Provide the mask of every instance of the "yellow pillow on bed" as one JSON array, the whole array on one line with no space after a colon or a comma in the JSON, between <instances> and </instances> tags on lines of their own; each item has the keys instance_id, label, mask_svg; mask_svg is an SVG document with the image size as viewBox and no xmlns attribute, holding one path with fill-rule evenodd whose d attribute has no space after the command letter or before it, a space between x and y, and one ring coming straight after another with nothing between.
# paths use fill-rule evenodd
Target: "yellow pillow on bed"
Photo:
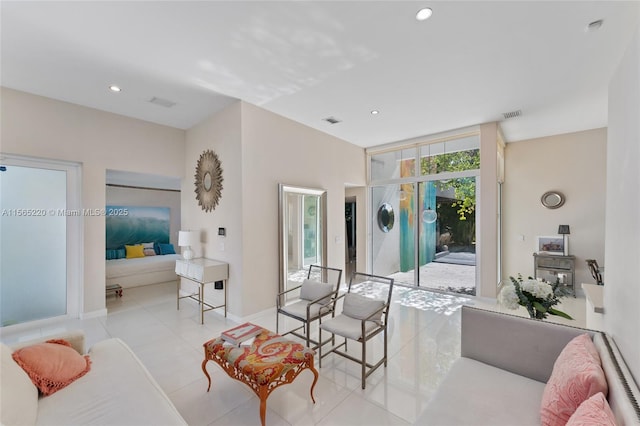
<instances>
[{"instance_id":1,"label":"yellow pillow on bed","mask_svg":"<svg viewBox=\"0 0 640 426\"><path fill-rule=\"evenodd\" d=\"M139 244L140 245L125 245L126 255L126 259L133 258L137 258L144 257L144 249L143 245Z\"/></svg>"}]
</instances>

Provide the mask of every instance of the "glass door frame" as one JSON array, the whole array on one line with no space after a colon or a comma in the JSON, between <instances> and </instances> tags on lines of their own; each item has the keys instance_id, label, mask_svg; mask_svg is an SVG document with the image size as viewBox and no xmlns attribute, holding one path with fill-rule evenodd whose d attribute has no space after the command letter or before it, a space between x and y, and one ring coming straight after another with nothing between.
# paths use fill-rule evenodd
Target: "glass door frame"
<instances>
[{"instance_id":1,"label":"glass door frame","mask_svg":"<svg viewBox=\"0 0 640 426\"><path fill-rule=\"evenodd\" d=\"M66 221L66 266L67 276L66 280L67 288L66 314L57 317L41 319L2 327L3 332L28 329L48 324L59 319L79 318L83 305L83 293L82 289L83 275L84 247L83 229L84 219L82 215L82 187L81 183L82 167L80 163L0 153L1 165L57 170L66 172L66 191L67 195L66 204L69 214L65 213Z\"/></svg>"}]
</instances>

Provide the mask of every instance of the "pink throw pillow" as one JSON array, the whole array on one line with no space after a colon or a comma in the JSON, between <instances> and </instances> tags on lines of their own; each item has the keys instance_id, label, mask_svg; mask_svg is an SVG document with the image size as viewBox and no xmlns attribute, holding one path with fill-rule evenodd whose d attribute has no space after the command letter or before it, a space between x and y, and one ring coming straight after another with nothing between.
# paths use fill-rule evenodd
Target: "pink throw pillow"
<instances>
[{"instance_id":1,"label":"pink throw pillow","mask_svg":"<svg viewBox=\"0 0 640 426\"><path fill-rule=\"evenodd\" d=\"M591 338L587 333L573 338L565 347L555 362L551 376L544 389L541 406L541 418L543 426L565 425L569 419L580 405L590 397L601 391L606 396L608 389L605 375L602 369L599 356Z\"/></svg>"},{"instance_id":2,"label":"pink throw pillow","mask_svg":"<svg viewBox=\"0 0 640 426\"><path fill-rule=\"evenodd\" d=\"M616 426L616 422L615 417L603 393L599 392L581 404L570 418L566 425L569 426Z\"/></svg>"},{"instance_id":3,"label":"pink throw pillow","mask_svg":"<svg viewBox=\"0 0 640 426\"><path fill-rule=\"evenodd\" d=\"M22 367L43 395L50 395L63 388L84 375L90 370L90 362L89 357L80 355L67 341L59 339L48 341L19 349L12 354L13 359Z\"/></svg>"}]
</instances>

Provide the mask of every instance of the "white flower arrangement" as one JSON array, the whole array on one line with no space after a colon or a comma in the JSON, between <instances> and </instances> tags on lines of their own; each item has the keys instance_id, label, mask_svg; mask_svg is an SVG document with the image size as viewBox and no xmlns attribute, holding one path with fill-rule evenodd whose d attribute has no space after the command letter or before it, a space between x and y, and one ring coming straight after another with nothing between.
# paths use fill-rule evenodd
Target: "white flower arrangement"
<instances>
[{"instance_id":1,"label":"white flower arrangement","mask_svg":"<svg viewBox=\"0 0 640 426\"><path fill-rule=\"evenodd\" d=\"M569 319L574 319L567 314L552 307L560 302L560 298L566 296L566 290L558 282L553 285L539 278L537 279L529 278L525 280L519 273L517 278L510 277L510 281L504 285L498 297L501 304L507 308L513 310L518 308L518 306L524 306L527 310L531 318L542 319L546 318L547 314L560 316Z\"/></svg>"}]
</instances>

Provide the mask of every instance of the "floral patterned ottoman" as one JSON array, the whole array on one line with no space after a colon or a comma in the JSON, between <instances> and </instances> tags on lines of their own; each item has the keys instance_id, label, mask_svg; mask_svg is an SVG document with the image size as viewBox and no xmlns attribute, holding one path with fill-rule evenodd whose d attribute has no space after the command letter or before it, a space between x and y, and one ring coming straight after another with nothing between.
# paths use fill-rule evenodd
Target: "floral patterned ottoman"
<instances>
[{"instance_id":1,"label":"floral patterned ottoman","mask_svg":"<svg viewBox=\"0 0 640 426\"><path fill-rule=\"evenodd\" d=\"M314 366L314 358L315 352L301 344L287 339L264 328L261 333L256 336L251 346L237 346L227 343L220 337L204 343L204 359L202 365L202 369L209 381L208 392L211 385L211 379L206 369L206 365L209 360L215 361L229 376L246 384L256 393L260 400L260 416L262 425L265 426L266 401L270 393L279 386L290 383L305 369L309 369L314 375L314 379L310 389L311 399L315 403L313 390L318 379L318 373Z\"/></svg>"}]
</instances>

